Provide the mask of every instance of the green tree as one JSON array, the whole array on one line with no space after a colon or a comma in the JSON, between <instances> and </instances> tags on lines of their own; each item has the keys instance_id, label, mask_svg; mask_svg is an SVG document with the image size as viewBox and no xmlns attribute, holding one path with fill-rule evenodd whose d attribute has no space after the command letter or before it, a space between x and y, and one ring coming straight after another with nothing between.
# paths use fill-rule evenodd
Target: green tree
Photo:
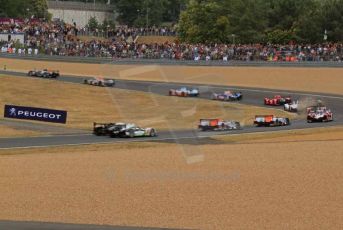
<instances>
[{"instance_id":1,"label":"green tree","mask_svg":"<svg viewBox=\"0 0 343 230\"><path fill-rule=\"evenodd\" d=\"M44 18L48 19L48 10L47 1L45 0L30 0L30 6L32 6L32 12L36 18Z\"/></svg>"},{"instance_id":2,"label":"green tree","mask_svg":"<svg viewBox=\"0 0 343 230\"><path fill-rule=\"evenodd\" d=\"M88 22L88 26L89 30L94 32L95 30L99 28L99 24L96 18L97 17L91 17Z\"/></svg>"},{"instance_id":3,"label":"green tree","mask_svg":"<svg viewBox=\"0 0 343 230\"><path fill-rule=\"evenodd\" d=\"M117 19L120 23L125 24L131 26L145 26L160 25L164 22L176 22L179 16L181 10L185 5L187 0L125 0L117 0L114 2L117 11L119 15Z\"/></svg>"},{"instance_id":4,"label":"green tree","mask_svg":"<svg viewBox=\"0 0 343 230\"><path fill-rule=\"evenodd\" d=\"M2 13L3 16L10 17L29 17L33 16L36 18L48 18L49 14L48 13L47 1L45 0L0 0L0 4Z\"/></svg>"},{"instance_id":5,"label":"green tree","mask_svg":"<svg viewBox=\"0 0 343 230\"><path fill-rule=\"evenodd\" d=\"M132 26L139 16L141 8L142 8L142 1L132 0L117 0L116 3L116 9L118 13L118 17L117 19L120 23Z\"/></svg>"},{"instance_id":6,"label":"green tree","mask_svg":"<svg viewBox=\"0 0 343 230\"><path fill-rule=\"evenodd\" d=\"M265 11L266 7L265 0L228 0L223 2L227 4L223 8L229 7L227 9L228 16L232 26L231 33L236 35L236 41L240 43L251 43L263 41L264 37L265 31L267 27L267 20Z\"/></svg>"},{"instance_id":7,"label":"green tree","mask_svg":"<svg viewBox=\"0 0 343 230\"><path fill-rule=\"evenodd\" d=\"M321 28L322 34L322 38L325 30L327 31L327 33L329 42L330 41L343 41L343 0L327 0L323 2L323 6L321 8L321 15L322 26Z\"/></svg>"},{"instance_id":8,"label":"green tree","mask_svg":"<svg viewBox=\"0 0 343 230\"><path fill-rule=\"evenodd\" d=\"M185 11L181 13L178 30L181 41L196 43L213 42L220 43L228 41L228 36L230 28L229 18L223 13L222 9L218 3L214 1L200 1L192 0Z\"/></svg>"}]
</instances>

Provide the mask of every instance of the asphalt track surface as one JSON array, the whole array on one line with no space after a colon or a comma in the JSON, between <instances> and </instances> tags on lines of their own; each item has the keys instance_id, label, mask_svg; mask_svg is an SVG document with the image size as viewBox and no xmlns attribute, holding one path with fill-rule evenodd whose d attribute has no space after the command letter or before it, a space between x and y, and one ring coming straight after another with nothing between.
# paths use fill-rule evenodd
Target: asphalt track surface
<instances>
[{"instance_id":1,"label":"asphalt track surface","mask_svg":"<svg viewBox=\"0 0 343 230\"><path fill-rule=\"evenodd\" d=\"M208 100L213 92L219 93L228 90L240 91L244 95L243 100L238 103L259 106L263 106L263 97L272 97L276 94L290 96L301 101L307 99L314 101L320 99L334 112L334 121L327 123L316 123L308 124L305 119L305 114L303 119L292 121L291 126L281 127L260 127L246 126L241 130L225 132L198 132L197 130L171 131L160 132L158 137L154 138L140 138L130 139L99 137L86 133L82 133L55 135L40 137L14 138L0 138L0 149L9 149L56 146L108 143L113 143L133 141L151 141L198 144L205 140L209 143L218 143L209 139L214 135L224 135L228 134L232 135L245 133L268 132L295 129L305 129L318 127L343 125L343 96L337 95L297 92L291 92L287 91L239 87L229 87L210 85L202 85L164 82L164 83L141 81L116 80L116 85L114 88L147 92L151 93L151 95L167 95L170 88L178 88L182 86L195 87L200 89L200 94L199 99ZM31 222L9 221L0 221L0 229L23 230L114 230L159 229L157 228L131 227L113 226L83 225L56 223ZM81 84L86 77L68 76L61 76L57 81ZM0 74L4 74L16 77L27 77L25 73L4 71L0 71ZM222 102L225 103L237 103L235 102ZM109 92L114 89L108 88ZM83 87L94 87L86 85ZM6 121L10 123L15 121Z\"/></svg>"},{"instance_id":2,"label":"asphalt track surface","mask_svg":"<svg viewBox=\"0 0 343 230\"><path fill-rule=\"evenodd\" d=\"M225 103L239 103L270 108L276 107L268 107L263 105L263 97L272 97L277 94L286 96L290 96L295 99L310 101L322 100L327 107L331 108L334 114L334 121L326 123L316 123L308 124L305 118L305 114L302 115L304 119L294 120L290 126L282 127L255 127L249 125L240 130L221 132L200 132L196 129L192 130L181 130L176 131L171 129L168 131L159 132L158 136L153 138L148 137L144 138L120 138L98 137L93 135L89 132L63 135L52 135L40 137L8 138L0 138L0 149L27 148L40 147L78 145L111 143L130 142L147 141L172 142L180 143L195 144L203 143L202 139L208 139L215 135L231 135L245 133L267 132L284 130L313 128L339 125L343 125L343 96L337 95L285 91L254 88L238 87L231 87L211 85L189 84L165 82L135 81L125 80L116 80L115 88L145 92L151 93L151 95L167 95L170 89L176 89L182 86L195 87L200 89L200 95L198 99L209 100L213 92L220 93L227 90L239 91L243 93L243 100L239 102L222 102ZM83 84L83 80L92 77L70 76L62 76L56 80L70 83ZM28 78L25 73L5 71L0 71L0 74L4 74L16 77L23 77ZM83 85L86 87L97 87L95 86ZM110 94L112 88L107 88ZM189 110L196 109L196 104L195 107ZM185 101L190 98L184 98ZM207 143L211 143L210 139Z\"/></svg>"},{"instance_id":3,"label":"asphalt track surface","mask_svg":"<svg viewBox=\"0 0 343 230\"><path fill-rule=\"evenodd\" d=\"M60 223L35 222L31 222L21 221L23 222L15 221L0 221L0 229L3 230L171 230L173 229L161 228L138 227L129 227L117 226L95 225L88 225Z\"/></svg>"}]
</instances>

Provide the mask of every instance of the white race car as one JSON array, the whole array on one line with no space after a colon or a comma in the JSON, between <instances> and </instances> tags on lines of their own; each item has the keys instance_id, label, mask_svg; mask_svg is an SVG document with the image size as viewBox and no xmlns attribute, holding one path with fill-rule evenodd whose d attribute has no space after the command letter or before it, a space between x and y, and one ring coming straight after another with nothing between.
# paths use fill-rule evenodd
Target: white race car
<instances>
[{"instance_id":1,"label":"white race car","mask_svg":"<svg viewBox=\"0 0 343 230\"><path fill-rule=\"evenodd\" d=\"M299 105L298 101L291 101L293 102L284 104L284 110L290 112L297 112L298 110L298 103Z\"/></svg>"},{"instance_id":2,"label":"white race car","mask_svg":"<svg viewBox=\"0 0 343 230\"><path fill-rule=\"evenodd\" d=\"M157 136L157 133L155 129L153 128L141 128L136 126L121 130L118 134L118 137L131 137L129 138L138 137L153 137Z\"/></svg>"},{"instance_id":3,"label":"white race car","mask_svg":"<svg viewBox=\"0 0 343 230\"><path fill-rule=\"evenodd\" d=\"M235 121L230 121L219 119L200 119L198 127L201 131L217 131L236 130L241 129L241 126L239 122Z\"/></svg>"},{"instance_id":4,"label":"white race car","mask_svg":"<svg viewBox=\"0 0 343 230\"><path fill-rule=\"evenodd\" d=\"M96 78L92 79L84 79L84 84L92 85L96 86L109 87L113 87L115 85L115 81L112 79Z\"/></svg>"},{"instance_id":5,"label":"white race car","mask_svg":"<svg viewBox=\"0 0 343 230\"><path fill-rule=\"evenodd\" d=\"M195 88L180 87L182 88L178 89L170 89L169 92L169 96L173 96L188 97L197 97L199 94L199 90Z\"/></svg>"}]
</instances>

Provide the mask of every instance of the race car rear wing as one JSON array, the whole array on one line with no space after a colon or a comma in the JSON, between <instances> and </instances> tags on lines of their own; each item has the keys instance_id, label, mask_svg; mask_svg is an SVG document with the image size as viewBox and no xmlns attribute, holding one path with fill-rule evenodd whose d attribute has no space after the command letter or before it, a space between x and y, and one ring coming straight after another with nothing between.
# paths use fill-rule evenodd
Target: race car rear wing
<instances>
[{"instance_id":1,"label":"race car rear wing","mask_svg":"<svg viewBox=\"0 0 343 230\"><path fill-rule=\"evenodd\" d=\"M116 123L101 123L93 122L93 128L99 127L103 127L111 125L114 125Z\"/></svg>"}]
</instances>

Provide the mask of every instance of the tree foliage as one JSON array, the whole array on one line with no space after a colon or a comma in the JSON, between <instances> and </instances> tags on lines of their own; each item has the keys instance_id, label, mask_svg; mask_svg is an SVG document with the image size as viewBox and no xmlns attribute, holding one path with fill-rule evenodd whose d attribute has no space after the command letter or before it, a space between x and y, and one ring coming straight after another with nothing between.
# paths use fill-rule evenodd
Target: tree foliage
<instances>
[{"instance_id":1,"label":"tree foliage","mask_svg":"<svg viewBox=\"0 0 343 230\"><path fill-rule=\"evenodd\" d=\"M95 3L111 4L115 6L118 16L117 21L121 24L132 26L158 26L167 23L178 23L178 29L180 40L195 43L201 42L216 43L220 42L253 43L257 42L270 43L288 43L292 41L298 42L311 43L323 42L325 30L329 42L343 41L343 0L109 0L95 0ZM49 18L46 0L0 0L0 17L24 17ZM82 2L93 3L94 0L75 0ZM107 21L101 25L107 27Z\"/></svg>"},{"instance_id":2,"label":"tree foliage","mask_svg":"<svg viewBox=\"0 0 343 230\"><path fill-rule=\"evenodd\" d=\"M131 26L147 26L160 25L164 22L174 22L176 23L179 17L181 9L185 6L187 0L114 0L112 1L115 6L119 15L118 20L121 24L125 24Z\"/></svg>"},{"instance_id":3,"label":"tree foliage","mask_svg":"<svg viewBox=\"0 0 343 230\"><path fill-rule=\"evenodd\" d=\"M6 17L27 17L44 18L48 18L49 16L48 12L47 1L45 0L0 0L0 12L1 16Z\"/></svg>"},{"instance_id":4,"label":"tree foliage","mask_svg":"<svg viewBox=\"0 0 343 230\"><path fill-rule=\"evenodd\" d=\"M220 5L216 2L211 2L191 1L188 7L187 11L181 13L179 25L179 29L180 35L181 40L186 40L193 43L216 42L223 42L227 40L229 29L229 20L227 16L223 14Z\"/></svg>"},{"instance_id":5,"label":"tree foliage","mask_svg":"<svg viewBox=\"0 0 343 230\"><path fill-rule=\"evenodd\" d=\"M94 32L95 30L99 28L99 23L96 18L97 17L90 17L89 21L88 19L88 23L87 25L89 29L89 30Z\"/></svg>"},{"instance_id":6,"label":"tree foliage","mask_svg":"<svg viewBox=\"0 0 343 230\"><path fill-rule=\"evenodd\" d=\"M288 43L292 41L301 42L323 42L324 35L324 31L327 31L328 41L343 41L343 0L241 0L191 0L188 4L186 10L182 12L179 24L179 32L181 41L194 42L204 41L211 42L233 42L233 36L236 42L241 43L253 43L257 42L274 43ZM226 24L223 29L219 29L214 18L225 18ZM212 5L212 10L207 10L211 7Z\"/></svg>"}]
</instances>

